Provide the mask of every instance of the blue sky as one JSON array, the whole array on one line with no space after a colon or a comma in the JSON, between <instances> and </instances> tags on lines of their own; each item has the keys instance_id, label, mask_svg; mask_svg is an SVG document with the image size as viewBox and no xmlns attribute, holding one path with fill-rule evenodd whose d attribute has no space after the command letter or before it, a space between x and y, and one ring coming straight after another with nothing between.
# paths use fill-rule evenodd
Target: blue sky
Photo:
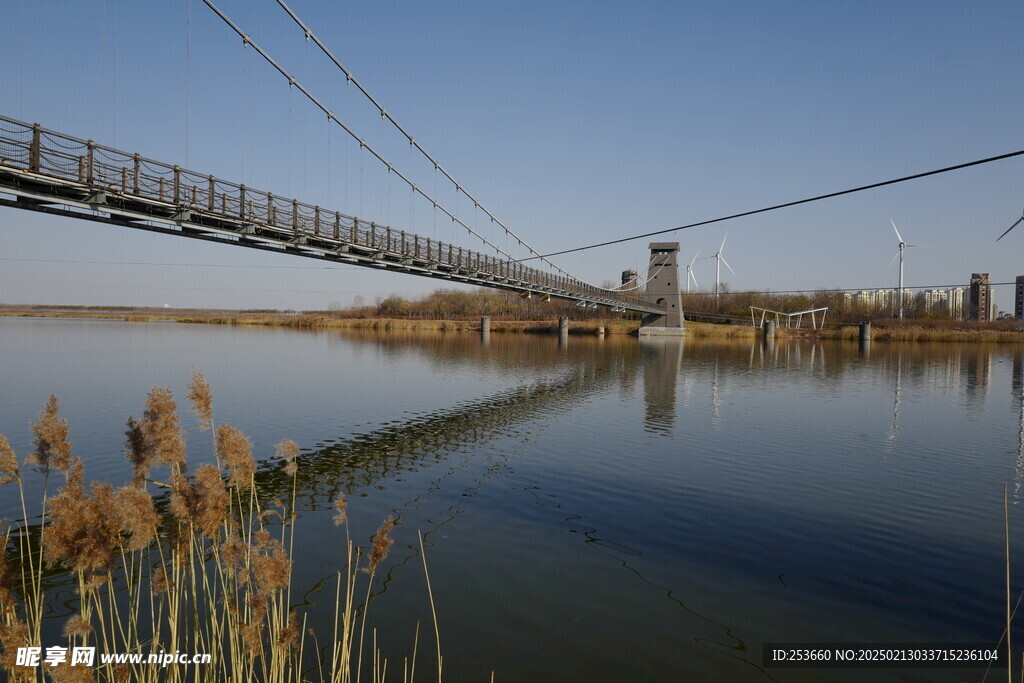
<instances>
[{"instance_id":1,"label":"blue sky","mask_svg":"<svg viewBox=\"0 0 1024 683\"><path fill-rule=\"evenodd\" d=\"M1024 5L1019 2L742 2L697 4L673 2L325 2L294 0L289 4L418 141L496 215L543 252L652 231L1024 148L1022 70ZM7 4L7 38L0 47L0 113L391 225L450 240L453 228L379 167L313 109L198 0L164 2L17 0ZM895 286L893 218L908 241L933 246L907 253L907 285L962 284L977 270L1005 282L1024 272L1024 227L997 244L994 240L1024 208L1024 158L677 234L685 260L714 252L728 230L725 255L738 274L724 278L734 290ZM358 269L323 270L318 262L0 208L0 251L0 264L0 302L308 308L396 294L412 295L442 285L436 281ZM321 55L272 0L221 0L218 5L394 164L433 190L434 174ZM644 268L646 239L556 259L568 270L592 282L615 279L624 268ZM702 287L714 284L714 262L702 261L695 271ZM454 191L437 180L438 197L455 211ZM1010 288L999 288L996 299L1005 310L1012 305ZM477 247L473 240L455 230L456 244ZM459 217L474 218L462 197ZM120 261L119 265L46 261Z\"/></svg>"}]
</instances>

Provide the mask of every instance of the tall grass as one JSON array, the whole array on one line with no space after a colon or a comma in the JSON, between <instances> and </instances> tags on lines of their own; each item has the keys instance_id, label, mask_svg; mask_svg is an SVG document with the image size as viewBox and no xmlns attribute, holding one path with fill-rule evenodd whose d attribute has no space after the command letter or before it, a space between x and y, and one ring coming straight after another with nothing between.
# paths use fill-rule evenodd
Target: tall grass
<instances>
[{"instance_id":1,"label":"tall grass","mask_svg":"<svg viewBox=\"0 0 1024 683\"><path fill-rule=\"evenodd\" d=\"M333 683L387 680L389 672L374 631L365 632L375 575L392 542L393 519L384 520L365 556L350 538L345 496L334 500L340 535L333 631L328 639L319 638L306 624L306 616L291 606L291 589L294 560L296 480L301 464L295 442L278 443L275 458L292 483L290 500L261 500L255 485L256 464L248 438L226 423L214 428L210 387L196 370L188 394L203 429L213 430L216 465L203 465L189 474L183 433L171 391L156 387L148 395L143 419L129 418L124 453L133 466L134 480L119 489L105 482L86 482L84 462L73 452L67 421L60 418L56 396L51 398L32 426L34 451L21 466L7 439L0 434L0 486L15 486L20 496L22 519L0 531L4 544L0 559L0 672L10 681L75 680L128 681L329 681ZM18 647L54 647L95 647L98 653L211 653L212 663L204 665L104 664L48 667L17 666ZM76 587L74 614L64 623L61 642L43 642L47 598L44 587L53 584L54 571ZM31 527L24 487L25 466L32 466L45 478L37 528ZM49 499L50 474L63 475L63 486ZM399 675L411 682L415 669L415 652ZM150 478L153 468L167 468L163 483ZM153 489L162 489L163 501L153 497ZM438 644L438 681L442 677Z\"/></svg>"}]
</instances>

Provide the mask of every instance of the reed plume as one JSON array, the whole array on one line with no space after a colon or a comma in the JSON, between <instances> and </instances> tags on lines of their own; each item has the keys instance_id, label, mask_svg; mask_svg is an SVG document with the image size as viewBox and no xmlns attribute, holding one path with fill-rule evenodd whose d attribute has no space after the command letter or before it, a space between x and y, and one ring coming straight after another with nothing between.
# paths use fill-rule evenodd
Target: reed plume
<instances>
[{"instance_id":1,"label":"reed plume","mask_svg":"<svg viewBox=\"0 0 1024 683\"><path fill-rule=\"evenodd\" d=\"M192 482L179 475L172 476L171 484L170 511L180 523L193 526L208 537L216 537L221 525L227 518L227 509L229 497L219 471L216 467L206 464L198 469Z\"/></svg>"},{"instance_id":2,"label":"reed plume","mask_svg":"<svg viewBox=\"0 0 1024 683\"><path fill-rule=\"evenodd\" d=\"M15 578L14 573L11 569L6 557L6 553L0 549L0 618L9 609L13 611L13 605ZM8 540L4 535L3 540Z\"/></svg>"},{"instance_id":3,"label":"reed plume","mask_svg":"<svg viewBox=\"0 0 1024 683\"><path fill-rule=\"evenodd\" d=\"M340 526L346 523L347 519L347 511L348 503L343 492L339 492L333 503L336 511L333 519L336 526Z\"/></svg>"},{"instance_id":4,"label":"reed plume","mask_svg":"<svg viewBox=\"0 0 1024 683\"><path fill-rule=\"evenodd\" d=\"M215 448L217 456L229 473L229 481L231 485L241 490L250 490L253 485L253 477L256 471L256 465L252 455L252 445L242 432L228 425L223 424L218 427Z\"/></svg>"},{"instance_id":5,"label":"reed plume","mask_svg":"<svg viewBox=\"0 0 1024 683\"><path fill-rule=\"evenodd\" d=\"M293 476L297 473L298 467L296 460L298 453L298 446L293 440L285 440L275 445L275 457L284 460L283 471L289 476Z\"/></svg>"},{"instance_id":6,"label":"reed plume","mask_svg":"<svg viewBox=\"0 0 1024 683\"><path fill-rule=\"evenodd\" d=\"M152 448L156 461L182 471L186 470L186 454L184 440L172 393L169 388L153 387L147 397L145 414L142 423L142 432L147 444Z\"/></svg>"},{"instance_id":7,"label":"reed plume","mask_svg":"<svg viewBox=\"0 0 1024 683\"><path fill-rule=\"evenodd\" d=\"M189 392L185 397L192 401L192 411L198 417L201 430L205 431L211 429L213 425L212 412L212 393L210 385L198 369L194 365L192 379L189 385Z\"/></svg>"},{"instance_id":8,"label":"reed plume","mask_svg":"<svg viewBox=\"0 0 1024 683\"><path fill-rule=\"evenodd\" d=\"M287 625L278 630L277 643L278 647L286 649L296 650L299 645L299 637L300 633L297 614L295 610L291 610Z\"/></svg>"},{"instance_id":9,"label":"reed plume","mask_svg":"<svg viewBox=\"0 0 1024 683\"><path fill-rule=\"evenodd\" d=\"M373 545L368 560L368 572L373 573L381 561L385 559L391 546L394 542L390 535L396 525L393 516L389 516L382 524L372 539Z\"/></svg>"},{"instance_id":10,"label":"reed plume","mask_svg":"<svg viewBox=\"0 0 1024 683\"><path fill-rule=\"evenodd\" d=\"M37 420L32 423L31 427L34 434L33 444L36 450L26 458L26 463L36 465L41 473L47 478L52 469L66 471L72 460L72 443L68 440L69 428L66 419L58 417L58 403L55 395L50 395L46 407L41 411Z\"/></svg>"},{"instance_id":11,"label":"reed plume","mask_svg":"<svg viewBox=\"0 0 1024 683\"><path fill-rule=\"evenodd\" d=\"M251 558L252 570L252 577L256 583L259 593L264 596L268 596L276 591L284 589L288 585L291 571L291 562L283 545L267 531L262 529L254 534L256 548Z\"/></svg>"},{"instance_id":12,"label":"reed plume","mask_svg":"<svg viewBox=\"0 0 1024 683\"><path fill-rule=\"evenodd\" d=\"M0 486L20 481L21 477L17 456L4 435L0 433Z\"/></svg>"},{"instance_id":13,"label":"reed plume","mask_svg":"<svg viewBox=\"0 0 1024 683\"><path fill-rule=\"evenodd\" d=\"M151 581L152 591L155 595L161 595L170 594L173 590L173 585L167 575L165 567L159 566L153 572Z\"/></svg>"},{"instance_id":14,"label":"reed plume","mask_svg":"<svg viewBox=\"0 0 1024 683\"><path fill-rule=\"evenodd\" d=\"M220 546L220 555L224 563L225 568L233 571L236 578L241 579L246 571L245 565L246 559L246 544L235 535L229 535Z\"/></svg>"},{"instance_id":15,"label":"reed plume","mask_svg":"<svg viewBox=\"0 0 1024 683\"><path fill-rule=\"evenodd\" d=\"M212 465L203 465L197 471L195 477L195 486L197 505L195 511L195 521L204 534L209 537L216 536L220 527L227 518L227 513L229 497L219 470Z\"/></svg>"},{"instance_id":16,"label":"reed plume","mask_svg":"<svg viewBox=\"0 0 1024 683\"><path fill-rule=\"evenodd\" d=\"M152 497L146 490L133 486L126 486L117 490L116 497L116 512L122 533L131 538L124 546L130 553L147 547L156 535L160 520L154 506Z\"/></svg>"},{"instance_id":17,"label":"reed plume","mask_svg":"<svg viewBox=\"0 0 1024 683\"><path fill-rule=\"evenodd\" d=\"M0 671L5 671L10 675L11 680L35 680L34 670L30 679L26 668L17 666L16 656L18 648L32 645L29 626L26 622L14 621L7 623L0 622Z\"/></svg>"},{"instance_id":18,"label":"reed plume","mask_svg":"<svg viewBox=\"0 0 1024 683\"><path fill-rule=\"evenodd\" d=\"M63 634L65 638L70 638L87 635L95 629L83 618L81 614L74 614L66 621L63 630Z\"/></svg>"},{"instance_id":19,"label":"reed plume","mask_svg":"<svg viewBox=\"0 0 1024 683\"><path fill-rule=\"evenodd\" d=\"M133 416L129 416L127 424L124 454L133 465L134 478L133 482L137 487L144 484L151 468L155 463L155 451L152 444L148 441L143 429L143 421L136 421Z\"/></svg>"},{"instance_id":20,"label":"reed plume","mask_svg":"<svg viewBox=\"0 0 1024 683\"><path fill-rule=\"evenodd\" d=\"M68 470L68 480L65 487L49 502L50 522L42 541L44 557L52 564L63 563L80 572L92 570L106 570L112 567L115 556L115 548L120 544L120 525L116 516L116 499L112 485L93 482L87 495L81 478L83 470L80 459L74 458Z\"/></svg>"}]
</instances>

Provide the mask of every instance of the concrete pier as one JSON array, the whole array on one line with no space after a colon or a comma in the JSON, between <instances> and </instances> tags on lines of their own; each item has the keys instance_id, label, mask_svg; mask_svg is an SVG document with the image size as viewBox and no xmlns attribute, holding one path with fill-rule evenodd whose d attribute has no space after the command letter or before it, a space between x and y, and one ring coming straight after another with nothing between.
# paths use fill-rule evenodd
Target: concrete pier
<instances>
[{"instance_id":1,"label":"concrete pier","mask_svg":"<svg viewBox=\"0 0 1024 683\"><path fill-rule=\"evenodd\" d=\"M871 337L871 323L868 321L862 321L859 326L859 340L864 341L870 341Z\"/></svg>"},{"instance_id":2,"label":"concrete pier","mask_svg":"<svg viewBox=\"0 0 1024 683\"><path fill-rule=\"evenodd\" d=\"M560 335L568 333L569 325L569 321L568 317L560 317L558 323L558 331Z\"/></svg>"},{"instance_id":3,"label":"concrete pier","mask_svg":"<svg viewBox=\"0 0 1024 683\"><path fill-rule=\"evenodd\" d=\"M491 326L491 316L481 316L481 334L489 334Z\"/></svg>"}]
</instances>

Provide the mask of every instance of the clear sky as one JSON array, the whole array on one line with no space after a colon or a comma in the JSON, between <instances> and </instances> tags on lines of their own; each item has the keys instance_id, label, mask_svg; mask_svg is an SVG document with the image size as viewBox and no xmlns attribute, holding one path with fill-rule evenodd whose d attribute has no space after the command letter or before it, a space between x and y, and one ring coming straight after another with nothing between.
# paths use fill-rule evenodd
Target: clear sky
<instances>
[{"instance_id":1,"label":"clear sky","mask_svg":"<svg viewBox=\"0 0 1024 683\"><path fill-rule=\"evenodd\" d=\"M290 5L401 124L494 214L544 252L650 231L1023 149L1024 2L523 2L291 0ZM10 0L5 10L5 39L0 44L0 113L117 147L448 241L453 227L388 174L278 77L199 0ZM896 286L894 219L906 239L932 248L907 250L907 286L964 283L977 270L1005 282L1024 272L1024 225L997 244L995 239L1024 209L1024 157L943 176L661 237L682 242L682 260L713 254L728 230L725 256L738 274L722 277L734 290ZM325 269L319 262L0 208L0 302L293 308L312 309L445 286L438 281L350 268ZM219 0L218 6L396 165L431 191L436 177L303 35L273 0ZM561 266L589 281L617 280L623 268L645 269L647 239L557 258ZM695 270L702 288L714 285L714 261L701 261ZM438 179L437 194L454 212L454 192ZM1012 291L1004 286L995 293L1001 308L1012 308ZM457 209L468 223L474 213L463 197ZM456 244L479 245L455 230ZM491 226L476 215L477 224L490 238Z\"/></svg>"}]
</instances>

